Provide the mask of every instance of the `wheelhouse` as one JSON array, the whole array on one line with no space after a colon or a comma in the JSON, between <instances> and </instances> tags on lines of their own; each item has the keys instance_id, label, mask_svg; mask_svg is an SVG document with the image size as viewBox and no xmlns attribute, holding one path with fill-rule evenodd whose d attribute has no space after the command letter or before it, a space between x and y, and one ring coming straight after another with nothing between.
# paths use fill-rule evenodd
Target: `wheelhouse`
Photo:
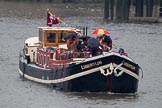
<instances>
[{"instance_id":1,"label":"wheelhouse","mask_svg":"<svg viewBox=\"0 0 162 108\"><path fill-rule=\"evenodd\" d=\"M66 41L65 41L64 37L71 33L78 32L80 33L81 31L79 29L67 27L39 27L39 43L44 47L54 47L63 48L67 49Z\"/></svg>"}]
</instances>

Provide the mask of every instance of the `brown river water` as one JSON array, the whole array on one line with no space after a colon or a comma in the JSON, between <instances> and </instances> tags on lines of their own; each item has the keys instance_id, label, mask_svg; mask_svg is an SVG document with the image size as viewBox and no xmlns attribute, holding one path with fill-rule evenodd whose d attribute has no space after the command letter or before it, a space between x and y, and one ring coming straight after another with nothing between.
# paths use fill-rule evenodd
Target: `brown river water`
<instances>
[{"instance_id":1,"label":"brown river water","mask_svg":"<svg viewBox=\"0 0 162 108\"><path fill-rule=\"evenodd\" d=\"M162 24L142 23L103 23L102 19L103 13L103 4L58 4L50 3L10 2L4 2L0 1L0 108L110 108L108 107L115 108L161 108L162 98L162 42ZM46 9L49 8L64 21L63 24L67 26L88 26L88 35L94 36L91 33L91 31L96 28L104 28L110 31L112 39L117 37L117 40L113 40L113 42L117 48L124 48L128 55L132 58L141 66L144 73L144 77L140 79L138 93L134 95L130 94L121 94L99 93L70 93L53 90L53 89L30 81L19 78L18 69L18 61L19 51L23 46L25 39L29 37L38 35L38 27L42 26L46 26Z\"/></svg>"}]
</instances>

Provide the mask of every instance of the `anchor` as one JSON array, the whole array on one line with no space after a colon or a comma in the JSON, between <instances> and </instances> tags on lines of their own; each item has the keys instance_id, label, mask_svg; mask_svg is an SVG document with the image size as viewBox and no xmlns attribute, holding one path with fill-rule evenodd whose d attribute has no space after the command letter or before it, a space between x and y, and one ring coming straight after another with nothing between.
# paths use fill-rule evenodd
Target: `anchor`
<instances>
[{"instance_id":1,"label":"anchor","mask_svg":"<svg viewBox=\"0 0 162 108\"><path fill-rule=\"evenodd\" d=\"M112 63L111 62L109 69L106 69L106 71L101 68L102 67L99 68L102 75L103 74L105 76L111 75L113 72L114 68Z\"/></svg>"},{"instance_id":2,"label":"anchor","mask_svg":"<svg viewBox=\"0 0 162 108\"><path fill-rule=\"evenodd\" d=\"M107 68L106 71L100 67L99 69L100 69L101 74L103 74L105 76L111 75L114 71L114 75L117 77L121 76L123 74L124 70L122 70L119 72L117 72L117 68L118 69L123 65L124 61L122 61L122 63L118 65L118 66L114 68L113 64L111 62L110 67Z\"/></svg>"}]
</instances>

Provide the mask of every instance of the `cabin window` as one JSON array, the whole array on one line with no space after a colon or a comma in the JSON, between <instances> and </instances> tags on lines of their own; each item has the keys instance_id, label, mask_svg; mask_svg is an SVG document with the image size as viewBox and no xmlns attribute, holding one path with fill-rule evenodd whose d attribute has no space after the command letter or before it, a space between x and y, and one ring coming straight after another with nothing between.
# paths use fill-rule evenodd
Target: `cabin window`
<instances>
[{"instance_id":1,"label":"cabin window","mask_svg":"<svg viewBox=\"0 0 162 108\"><path fill-rule=\"evenodd\" d=\"M55 38L56 40L56 33L48 33L47 36L47 41L50 42L56 42Z\"/></svg>"},{"instance_id":2,"label":"cabin window","mask_svg":"<svg viewBox=\"0 0 162 108\"><path fill-rule=\"evenodd\" d=\"M62 32L59 34L59 43L66 43L65 39L64 39L67 34Z\"/></svg>"}]
</instances>

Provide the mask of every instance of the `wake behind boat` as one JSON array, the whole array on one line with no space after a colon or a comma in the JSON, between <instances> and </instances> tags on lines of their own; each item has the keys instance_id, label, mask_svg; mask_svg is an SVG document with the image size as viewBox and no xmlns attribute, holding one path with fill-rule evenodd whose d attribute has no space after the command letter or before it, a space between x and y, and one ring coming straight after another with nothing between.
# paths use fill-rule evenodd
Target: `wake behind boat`
<instances>
[{"instance_id":1,"label":"wake behind boat","mask_svg":"<svg viewBox=\"0 0 162 108\"><path fill-rule=\"evenodd\" d=\"M52 85L55 88L65 91L83 92L87 91L92 92L102 92L125 93L136 93L138 90L139 75L139 71L140 67L130 58L126 54L123 49L120 49L118 53L112 50L106 51L96 50L95 55L93 50L90 50L88 44L89 44L96 49L95 43L93 46L93 38L91 43L87 40L92 39L89 37L81 36L81 30L75 28L65 27L39 27L39 37L32 37L25 40L24 48L20 51L19 60L19 72L21 76L30 80L40 83ZM84 49L80 49L79 45L80 41L85 43ZM74 44L71 44L71 41L68 39L74 39ZM99 45L96 46L99 47Z\"/></svg>"}]
</instances>

